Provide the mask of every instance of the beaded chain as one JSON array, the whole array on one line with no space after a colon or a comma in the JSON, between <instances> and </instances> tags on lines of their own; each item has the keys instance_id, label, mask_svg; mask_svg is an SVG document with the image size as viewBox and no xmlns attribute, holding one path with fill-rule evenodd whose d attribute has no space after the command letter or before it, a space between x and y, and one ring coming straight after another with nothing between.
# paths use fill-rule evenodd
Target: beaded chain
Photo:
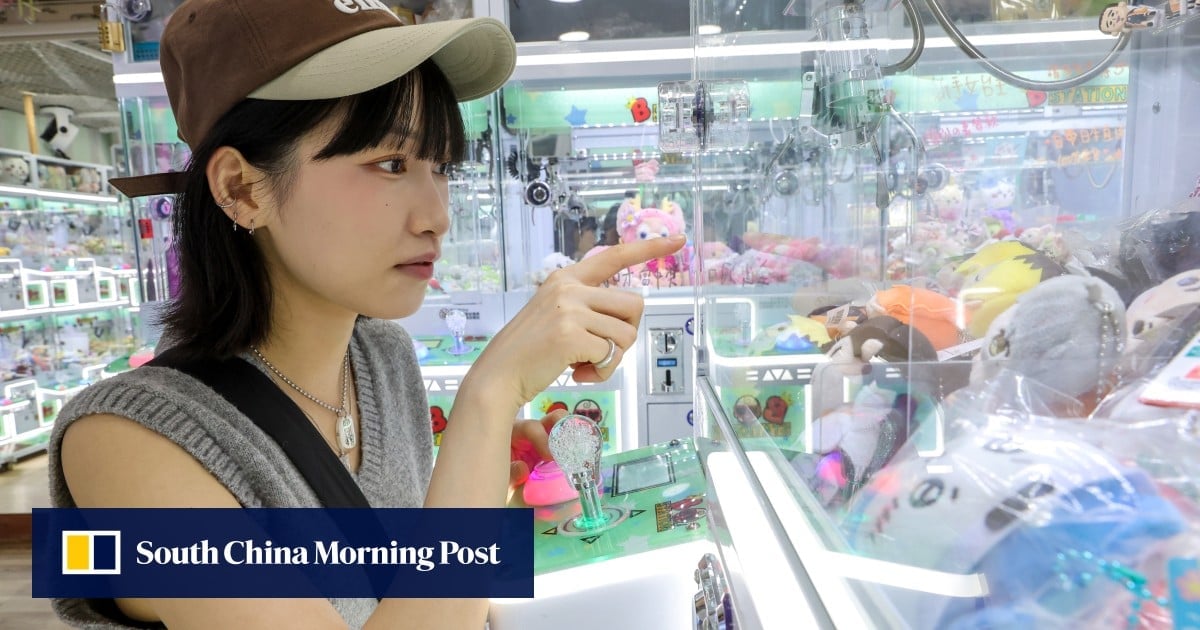
<instances>
[{"instance_id":1,"label":"beaded chain","mask_svg":"<svg viewBox=\"0 0 1200 630\"><path fill-rule=\"evenodd\" d=\"M1067 549L1056 554L1055 570L1060 584L1064 590L1071 590L1076 587L1085 588L1091 584L1097 575L1102 576L1125 587L1134 597L1130 614L1127 619L1131 630L1137 627L1140 621L1140 611L1145 602L1150 601L1164 608L1169 608L1170 602L1166 596L1155 596L1147 586L1148 578L1139 572L1125 566L1120 561L1111 561L1095 556L1092 552ZM1088 565L1088 569L1073 574L1068 572L1068 563Z\"/></svg>"}]
</instances>

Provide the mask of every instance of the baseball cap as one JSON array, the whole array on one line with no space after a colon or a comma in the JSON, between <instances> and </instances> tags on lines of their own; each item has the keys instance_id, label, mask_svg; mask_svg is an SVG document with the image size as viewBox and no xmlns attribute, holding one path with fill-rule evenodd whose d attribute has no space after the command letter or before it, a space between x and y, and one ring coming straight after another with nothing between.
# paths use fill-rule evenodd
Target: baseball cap
<instances>
[{"instance_id":1,"label":"baseball cap","mask_svg":"<svg viewBox=\"0 0 1200 630\"><path fill-rule=\"evenodd\" d=\"M486 96L502 86L515 68L516 50L513 38L503 23L490 17L407 25L381 0L187 0L171 15L160 43L160 64L167 93L182 141L196 148L219 119L245 98L269 100L314 100L339 98L365 92L390 82L431 59L445 75L459 102ZM110 179L111 184L129 197L182 193L184 180L181 173L159 173L145 176Z\"/></svg>"}]
</instances>

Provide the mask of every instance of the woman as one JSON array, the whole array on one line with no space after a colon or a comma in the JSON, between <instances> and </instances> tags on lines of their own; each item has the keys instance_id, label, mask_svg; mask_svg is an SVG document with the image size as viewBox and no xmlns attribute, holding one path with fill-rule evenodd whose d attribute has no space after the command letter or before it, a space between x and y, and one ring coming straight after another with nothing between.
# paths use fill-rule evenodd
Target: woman
<instances>
[{"instance_id":1,"label":"woman","mask_svg":"<svg viewBox=\"0 0 1200 630\"><path fill-rule=\"evenodd\" d=\"M639 296L594 288L621 268L675 251L683 242L651 241L613 250L556 273L487 347L461 384L433 471L428 406L410 337L391 321L412 314L421 303L448 221L447 164L458 159L465 141L456 101L476 98L498 89L513 70L516 46L502 24L490 18L405 27L377 0L188 0L172 15L161 45L163 77L180 132L194 155L186 172L113 182L130 196L179 193L175 222L183 283L163 323L172 354L189 359L240 359L252 364L301 409L374 507L497 507L504 504L514 436L545 443L542 424L513 422L519 409L570 365L581 381L606 379L635 338L642 307ZM51 443L51 493L57 507L307 507L321 503L280 447L218 393L176 369L151 365L102 382L81 393L61 412ZM134 627L146 622L174 627L301 628L481 628L488 610L486 600L132 600L55 600L58 615L77 626Z\"/></svg>"}]
</instances>

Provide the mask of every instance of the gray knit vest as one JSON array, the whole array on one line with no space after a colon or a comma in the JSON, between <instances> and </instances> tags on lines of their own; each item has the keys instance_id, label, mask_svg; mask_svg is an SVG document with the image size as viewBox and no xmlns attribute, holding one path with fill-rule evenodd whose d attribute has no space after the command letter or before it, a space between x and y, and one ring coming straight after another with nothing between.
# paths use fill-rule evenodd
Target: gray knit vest
<instances>
[{"instance_id":1,"label":"gray knit vest","mask_svg":"<svg viewBox=\"0 0 1200 630\"><path fill-rule=\"evenodd\" d=\"M49 445L50 496L54 507L76 507L64 478L59 453L62 436L73 421L90 414L112 414L131 419L177 443L212 473L244 507L317 507L319 503L309 486L276 443L221 396L192 378L170 368L143 367L94 384L69 401L60 412ZM422 507L432 472L432 440L429 410L422 377L410 336L394 322L363 318L356 325L350 348L359 402L361 433L361 462L355 478L372 507ZM103 614L103 608L83 599L54 599L53 608L68 625L90 628L133 628ZM351 628L361 627L376 607L375 599L330 599ZM250 361L265 373L262 363Z\"/></svg>"}]
</instances>

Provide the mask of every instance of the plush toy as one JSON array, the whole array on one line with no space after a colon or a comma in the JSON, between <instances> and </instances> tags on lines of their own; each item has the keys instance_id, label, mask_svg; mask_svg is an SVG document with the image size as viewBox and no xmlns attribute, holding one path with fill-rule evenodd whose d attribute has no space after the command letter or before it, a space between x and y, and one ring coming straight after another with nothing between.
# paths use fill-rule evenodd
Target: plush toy
<instances>
[{"instance_id":1,"label":"plush toy","mask_svg":"<svg viewBox=\"0 0 1200 630\"><path fill-rule=\"evenodd\" d=\"M865 376L871 372L870 364L876 358L889 362L933 362L937 360L936 350L919 330L913 328L890 316L877 316L849 329L848 333L831 344L826 351L829 361L814 368L812 380L813 408L817 415L823 415L845 403L845 392L861 385Z\"/></svg>"},{"instance_id":2,"label":"plush toy","mask_svg":"<svg viewBox=\"0 0 1200 630\"><path fill-rule=\"evenodd\" d=\"M1081 401L1089 410L1116 385L1115 370L1124 346L1125 310L1120 297L1112 287L1097 278L1069 275L1050 279L1022 294L1011 307L995 319L988 328L983 346L972 369L971 382L978 383L994 378L1000 369L1008 369Z\"/></svg>"},{"instance_id":3,"label":"plush toy","mask_svg":"<svg viewBox=\"0 0 1200 630\"><path fill-rule=\"evenodd\" d=\"M634 160L634 168L635 180L639 183L650 183L654 181L661 166L656 158L649 160Z\"/></svg>"},{"instance_id":4,"label":"plush toy","mask_svg":"<svg viewBox=\"0 0 1200 630\"><path fill-rule=\"evenodd\" d=\"M1034 250L1039 251L1049 256L1057 262L1065 266L1071 261L1072 254L1062 233L1050 225L1043 225L1023 229L1018 236L1019 241Z\"/></svg>"},{"instance_id":5,"label":"plush toy","mask_svg":"<svg viewBox=\"0 0 1200 630\"><path fill-rule=\"evenodd\" d=\"M30 173L29 164L26 160L19 157L4 157L0 159L0 183L10 185L24 185L28 182Z\"/></svg>"},{"instance_id":6,"label":"plush toy","mask_svg":"<svg viewBox=\"0 0 1200 630\"><path fill-rule=\"evenodd\" d=\"M1170 277L1188 270L1200 268L1200 197L1186 199L1174 206L1146 213L1123 227L1119 243L1118 264L1121 274L1128 280L1134 295L1140 294Z\"/></svg>"},{"instance_id":7,"label":"plush toy","mask_svg":"<svg viewBox=\"0 0 1200 630\"><path fill-rule=\"evenodd\" d=\"M974 276L986 269L1002 262L1021 256L1035 253L1036 249L1015 240L1004 240L982 246L974 254L955 269L956 273L968 277Z\"/></svg>"},{"instance_id":8,"label":"plush toy","mask_svg":"<svg viewBox=\"0 0 1200 630\"><path fill-rule=\"evenodd\" d=\"M1066 271L1062 266L1044 254L1032 251L1001 260L989 266L984 267L966 280L958 295L967 320L967 332L975 338L983 337L993 320L1015 302L1018 296L1049 278L1063 275ZM985 247L974 257L963 264L960 269L974 269L991 260L1009 252L1028 250L1026 246L1014 241L1004 241Z\"/></svg>"},{"instance_id":9,"label":"plush toy","mask_svg":"<svg viewBox=\"0 0 1200 630\"><path fill-rule=\"evenodd\" d=\"M1085 618L1113 595L1125 592L1131 575L1120 567L1133 566L1160 542L1181 534L1187 525L1178 510L1160 495L1147 472L1121 462L1087 442L1042 425L1018 426L991 423L949 436L941 457L920 457L910 451L873 476L847 506L842 524L853 550L866 557L959 575L981 574L987 586L980 599L928 594L920 589L893 589L890 600L913 628L1094 627Z\"/></svg>"},{"instance_id":10,"label":"plush toy","mask_svg":"<svg viewBox=\"0 0 1200 630\"><path fill-rule=\"evenodd\" d=\"M531 273L531 280L535 286L539 286L545 282L553 272L571 265L575 263L575 261L561 253L556 252L548 255L543 259L541 267L535 271Z\"/></svg>"},{"instance_id":11,"label":"plush toy","mask_svg":"<svg viewBox=\"0 0 1200 630\"><path fill-rule=\"evenodd\" d=\"M824 324L808 317L797 315L789 315L789 322L770 327L767 334L775 336L774 348L781 352L795 352L804 353L819 352L822 347L832 341Z\"/></svg>"},{"instance_id":12,"label":"plush toy","mask_svg":"<svg viewBox=\"0 0 1200 630\"><path fill-rule=\"evenodd\" d=\"M679 204L670 200L663 200L658 208L650 207L642 208L638 199L625 199L617 211L617 226L622 244L657 238L663 238L686 232L683 211ZM612 282L624 286L660 285L675 286L689 284L690 260L690 248L686 247L679 252L630 267L617 275ZM588 258L604 250L606 246L597 246L588 251L584 258Z\"/></svg>"},{"instance_id":13,"label":"plush toy","mask_svg":"<svg viewBox=\"0 0 1200 630\"><path fill-rule=\"evenodd\" d=\"M821 307L809 313L809 317L824 324L831 339L836 340L849 333L857 326L867 321L869 316L865 306L851 303L835 306ZM799 291L793 298L793 307L800 311L799 304L801 295Z\"/></svg>"},{"instance_id":14,"label":"plush toy","mask_svg":"<svg viewBox=\"0 0 1200 630\"><path fill-rule=\"evenodd\" d=\"M934 218L946 223L958 221L963 215L966 204L966 194L958 183L950 182L938 189L929 192L928 197Z\"/></svg>"},{"instance_id":15,"label":"plush toy","mask_svg":"<svg viewBox=\"0 0 1200 630\"><path fill-rule=\"evenodd\" d=\"M961 331L955 323L956 311L956 304L954 300L931 290L902 285L897 285L889 289L877 292L866 305L869 316L887 315L918 329L937 351L960 343Z\"/></svg>"},{"instance_id":16,"label":"plush toy","mask_svg":"<svg viewBox=\"0 0 1200 630\"><path fill-rule=\"evenodd\" d=\"M821 498L827 507L838 505L851 497L867 481L890 460L906 436L901 417L894 406L897 398L896 392L869 384L858 391L853 403L839 408L816 419L801 438L801 443L812 445L813 452L821 456L834 456L833 460L828 460L819 464L819 472L824 479L835 483L824 484Z\"/></svg>"},{"instance_id":17,"label":"plush toy","mask_svg":"<svg viewBox=\"0 0 1200 630\"><path fill-rule=\"evenodd\" d=\"M979 203L983 210L983 219L992 235L998 238L1015 233L1017 228L1016 219L1014 215L1013 206L1016 196L1016 189L1012 182L1006 179L997 178L985 180L978 191Z\"/></svg>"},{"instance_id":18,"label":"plush toy","mask_svg":"<svg viewBox=\"0 0 1200 630\"><path fill-rule=\"evenodd\" d=\"M1126 326L1127 349L1131 351L1136 349L1143 339L1149 336L1154 328L1174 319L1200 303L1200 269L1194 269L1176 275L1138 296L1127 309Z\"/></svg>"},{"instance_id":19,"label":"plush toy","mask_svg":"<svg viewBox=\"0 0 1200 630\"><path fill-rule=\"evenodd\" d=\"M71 188L69 179L65 168L61 166L45 166L45 175L41 182L44 187L56 190L68 190Z\"/></svg>"},{"instance_id":20,"label":"plush toy","mask_svg":"<svg viewBox=\"0 0 1200 630\"><path fill-rule=\"evenodd\" d=\"M723 262L720 267L714 270L721 283L746 286L778 284L789 284L801 286L810 286L821 282L825 276L825 271L813 263L788 257L750 249Z\"/></svg>"},{"instance_id":21,"label":"plush toy","mask_svg":"<svg viewBox=\"0 0 1200 630\"><path fill-rule=\"evenodd\" d=\"M75 190L78 192L94 194L100 192L100 177L99 172L91 168L82 168L77 172Z\"/></svg>"}]
</instances>

